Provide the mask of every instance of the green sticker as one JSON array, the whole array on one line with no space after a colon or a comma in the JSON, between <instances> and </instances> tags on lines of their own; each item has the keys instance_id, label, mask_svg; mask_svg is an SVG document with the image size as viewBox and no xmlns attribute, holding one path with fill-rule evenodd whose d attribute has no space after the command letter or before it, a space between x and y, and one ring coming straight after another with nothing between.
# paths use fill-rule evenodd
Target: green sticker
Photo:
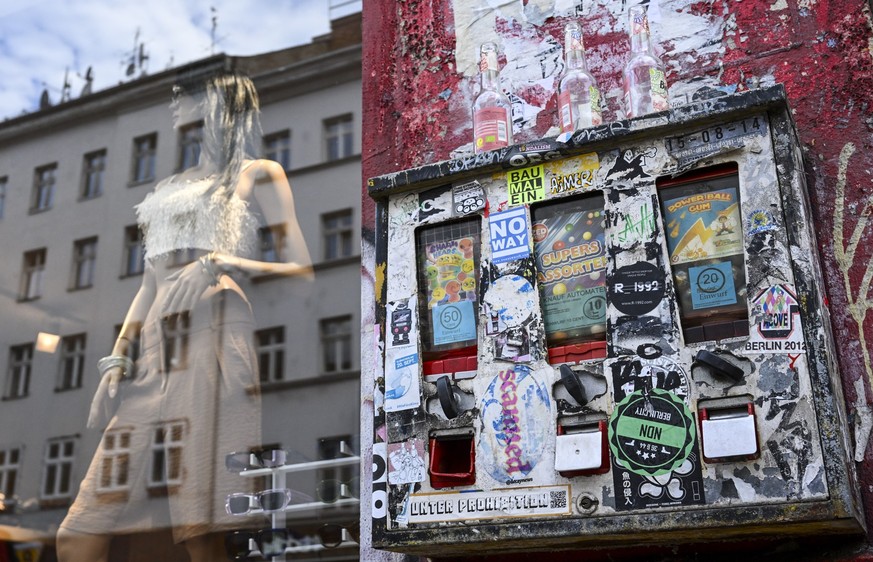
<instances>
[{"instance_id":1,"label":"green sticker","mask_svg":"<svg viewBox=\"0 0 873 562\"><path fill-rule=\"evenodd\" d=\"M656 476L668 473L677 468L687 459L692 450L696 434L695 424L689 409L679 397L672 393L661 389L654 389L648 392L637 391L627 395L616 407L609 421L611 451L619 463L632 472L646 476Z\"/></svg>"},{"instance_id":2,"label":"green sticker","mask_svg":"<svg viewBox=\"0 0 873 562\"><path fill-rule=\"evenodd\" d=\"M542 165L538 165L519 170L513 170L507 173L507 183L509 198L509 206L516 206L531 203L543 200L545 196L544 174Z\"/></svg>"}]
</instances>

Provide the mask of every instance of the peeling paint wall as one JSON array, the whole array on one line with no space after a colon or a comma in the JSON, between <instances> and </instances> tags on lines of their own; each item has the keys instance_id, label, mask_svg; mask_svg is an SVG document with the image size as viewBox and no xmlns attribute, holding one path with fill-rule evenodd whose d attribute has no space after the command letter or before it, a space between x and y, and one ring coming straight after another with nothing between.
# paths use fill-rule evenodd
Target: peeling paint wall
<instances>
[{"instance_id":1,"label":"peeling paint wall","mask_svg":"<svg viewBox=\"0 0 873 562\"><path fill-rule=\"evenodd\" d=\"M871 364L873 245L865 243L873 233L868 219L873 206L870 175L873 170L871 97L873 93L873 65L869 6L861 1L802 0L792 1L695 2L654 0L649 3L652 25L662 59L666 63L673 104L714 92L732 92L775 83L785 84L804 152L806 177L812 200L811 216L822 257L832 327L840 348L838 360L852 425L862 493L869 520L873 520L873 449L866 446L873 421L870 404L873 391ZM364 33L369 39L364 52L364 177L371 177L461 155L460 165L474 166L501 155L464 156L471 139L470 105L478 87L473 68L478 42L495 38L503 52L501 78L504 89L513 92L516 143L541 138L556 124L555 83L562 69L561 30L568 16L582 19L590 68L606 97L605 121L620 117L620 71L628 50L626 39L626 3L564 0L489 1L449 0L412 1L408 2L368 2L364 8ZM365 194L364 226L373 228L376 209ZM742 497L742 483L734 485Z\"/></svg>"}]
</instances>

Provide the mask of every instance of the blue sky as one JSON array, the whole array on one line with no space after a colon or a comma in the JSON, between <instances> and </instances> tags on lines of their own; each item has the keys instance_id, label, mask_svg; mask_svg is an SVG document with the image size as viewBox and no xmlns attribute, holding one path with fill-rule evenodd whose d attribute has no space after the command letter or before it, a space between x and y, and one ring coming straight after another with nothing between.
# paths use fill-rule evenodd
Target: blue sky
<instances>
[{"instance_id":1,"label":"blue sky","mask_svg":"<svg viewBox=\"0 0 873 562\"><path fill-rule=\"evenodd\" d=\"M84 76L89 65L93 68L95 92L139 76L139 71L132 77L125 74L137 32L148 56L145 70L151 74L211 55L212 6L217 17L216 45L213 51L242 56L260 53L309 42L312 37L328 32L330 16L338 17L360 9L360 3L332 9L343 0L16 0L0 2L0 120L36 110L41 91L47 88L53 104L60 101L66 69L72 97L78 97L85 83Z\"/></svg>"}]
</instances>

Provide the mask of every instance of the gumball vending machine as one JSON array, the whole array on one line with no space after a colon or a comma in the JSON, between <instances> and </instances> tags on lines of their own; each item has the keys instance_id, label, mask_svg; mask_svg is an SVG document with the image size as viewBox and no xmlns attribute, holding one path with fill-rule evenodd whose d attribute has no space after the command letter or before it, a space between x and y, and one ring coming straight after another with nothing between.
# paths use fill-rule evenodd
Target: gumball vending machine
<instances>
[{"instance_id":1,"label":"gumball vending machine","mask_svg":"<svg viewBox=\"0 0 873 562\"><path fill-rule=\"evenodd\" d=\"M847 423L797 137L783 89L777 86L728 96L370 179L369 194L377 201L377 266L386 272L376 303L381 325L379 376L375 391L373 544L378 548L426 555L475 554L793 535L859 533L864 529L849 451Z\"/></svg>"}]
</instances>

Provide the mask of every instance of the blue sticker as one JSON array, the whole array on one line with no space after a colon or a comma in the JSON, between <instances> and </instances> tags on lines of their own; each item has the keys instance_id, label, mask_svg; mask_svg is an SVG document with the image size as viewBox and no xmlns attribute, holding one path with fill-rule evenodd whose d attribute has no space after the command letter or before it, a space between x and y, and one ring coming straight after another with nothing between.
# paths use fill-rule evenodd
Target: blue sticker
<instances>
[{"instance_id":1,"label":"blue sticker","mask_svg":"<svg viewBox=\"0 0 873 562\"><path fill-rule=\"evenodd\" d=\"M469 301L461 301L452 303L437 305L432 309L432 324L434 328L433 338L435 346L471 340L475 340L477 336L473 302Z\"/></svg>"},{"instance_id":2,"label":"blue sticker","mask_svg":"<svg viewBox=\"0 0 873 562\"><path fill-rule=\"evenodd\" d=\"M490 234L493 263L502 263L530 256L528 229L526 217L526 211L524 207L519 207L500 213L495 213L490 216Z\"/></svg>"},{"instance_id":3,"label":"blue sticker","mask_svg":"<svg viewBox=\"0 0 873 562\"><path fill-rule=\"evenodd\" d=\"M401 369L408 366L414 365L418 362L418 358L417 354L413 354L408 356L402 357L395 360L395 369Z\"/></svg>"},{"instance_id":4,"label":"blue sticker","mask_svg":"<svg viewBox=\"0 0 873 562\"><path fill-rule=\"evenodd\" d=\"M692 302L692 306L694 310L736 304L737 300L732 271L732 266L730 262L720 262L720 263L691 267L689 269Z\"/></svg>"}]
</instances>

